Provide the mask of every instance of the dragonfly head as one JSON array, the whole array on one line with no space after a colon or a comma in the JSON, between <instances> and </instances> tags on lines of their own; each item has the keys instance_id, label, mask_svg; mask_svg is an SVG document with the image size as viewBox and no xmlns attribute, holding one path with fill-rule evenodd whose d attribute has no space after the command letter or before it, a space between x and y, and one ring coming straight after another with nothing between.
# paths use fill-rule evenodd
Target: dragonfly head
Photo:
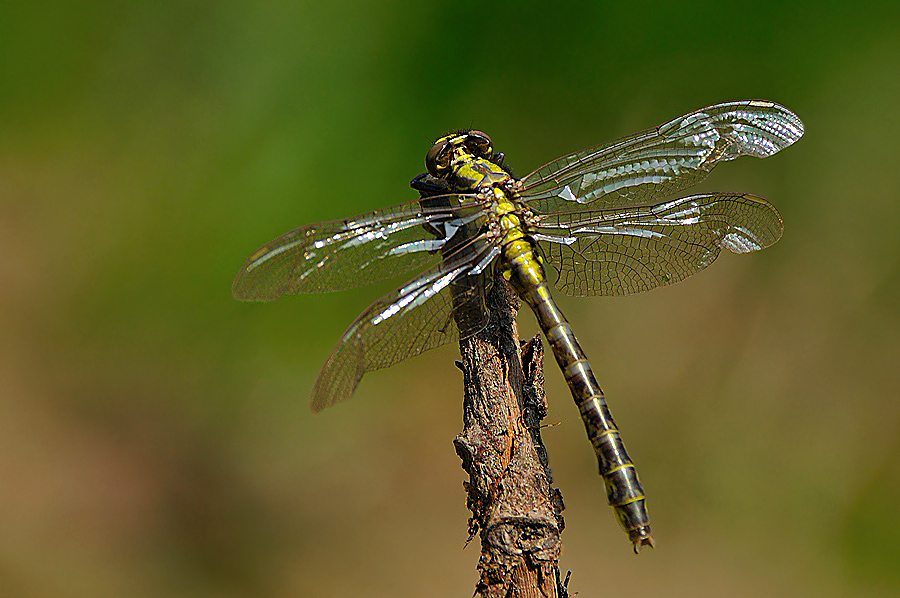
<instances>
[{"instance_id":1,"label":"dragonfly head","mask_svg":"<svg viewBox=\"0 0 900 598\"><path fill-rule=\"evenodd\" d=\"M509 174L493 161L493 148L491 140L485 133L474 130L449 134L438 139L431 148L426 156L426 166L430 175L449 181L459 191L469 191L509 180Z\"/></svg>"},{"instance_id":2,"label":"dragonfly head","mask_svg":"<svg viewBox=\"0 0 900 598\"><path fill-rule=\"evenodd\" d=\"M489 158L492 152L492 142L488 135L482 132L476 130L448 134L438 139L429 151L426 157L426 166L430 174L437 177L445 177L450 171L454 161L467 158Z\"/></svg>"}]
</instances>

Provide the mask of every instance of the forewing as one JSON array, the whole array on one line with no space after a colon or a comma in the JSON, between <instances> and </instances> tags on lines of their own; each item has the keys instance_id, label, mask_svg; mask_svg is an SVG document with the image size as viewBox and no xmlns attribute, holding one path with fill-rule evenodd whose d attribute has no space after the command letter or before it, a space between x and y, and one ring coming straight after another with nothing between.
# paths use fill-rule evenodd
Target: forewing
<instances>
[{"instance_id":1,"label":"forewing","mask_svg":"<svg viewBox=\"0 0 900 598\"><path fill-rule=\"evenodd\" d=\"M439 264L409 284L384 296L367 309L346 331L322 369L312 391L311 409L318 412L351 395L365 372L389 366L456 339L474 334L486 326L488 314L484 300L493 280L493 264L500 250L483 238L468 242L448 256Z\"/></svg>"},{"instance_id":2,"label":"forewing","mask_svg":"<svg viewBox=\"0 0 900 598\"><path fill-rule=\"evenodd\" d=\"M585 149L562 157L543 166L522 180L521 198L535 211L542 214L577 211L592 203L592 209L620 208L650 203L700 182L718 163L747 155L763 158L774 154L795 142L804 132L803 124L797 116L778 104L762 101L741 101L714 105L677 118L658 127L625 137L609 144Z\"/></svg>"},{"instance_id":3,"label":"forewing","mask_svg":"<svg viewBox=\"0 0 900 598\"><path fill-rule=\"evenodd\" d=\"M240 300L271 301L284 294L314 293L345 290L411 271L419 271L440 261L440 249L467 223L478 217L481 206L473 195L447 195L444 204L424 207L417 201L361 215L353 219L318 223L296 229L266 244L251 255L238 272L233 283L233 295Z\"/></svg>"},{"instance_id":4,"label":"forewing","mask_svg":"<svg viewBox=\"0 0 900 598\"><path fill-rule=\"evenodd\" d=\"M746 194L711 193L691 196L647 207L560 214L541 217L538 225L530 229L530 234L538 241L544 260L558 272L557 287L566 294L578 296L595 295L622 295L644 291L680 281L712 263L723 248L735 253L745 253L769 247L780 238L783 226L779 212L766 199Z\"/></svg>"}]
</instances>

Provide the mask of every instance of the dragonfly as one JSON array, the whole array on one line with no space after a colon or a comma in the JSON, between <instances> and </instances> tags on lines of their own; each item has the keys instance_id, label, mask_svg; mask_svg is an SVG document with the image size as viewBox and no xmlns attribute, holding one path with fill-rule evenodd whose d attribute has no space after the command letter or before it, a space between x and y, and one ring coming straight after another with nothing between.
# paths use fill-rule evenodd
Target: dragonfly
<instances>
[{"instance_id":1,"label":"dragonfly","mask_svg":"<svg viewBox=\"0 0 900 598\"><path fill-rule=\"evenodd\" d=\"M284 295L341 291L414 271L413 280L377 300L350 325L327 360L311 391L311 408L315 413L351 396L366 372L386 367L443 344L475 335L486 326L489 314L484 300L497 280L505 280L534 313L568 385L596 455L610 505L636 552L654 545L643 488L588 361L569 324L551 295L550 286L572 296L621 296L675 283L709 266L723 249L739 255L767 248L782 236L783 224L778 210L764 198L744 193L718 192L663 199L702 181L719 163L743 156L770 157L801 138L805 127L795 114L774 102L752 100L716 104L687 114L653 128L561 157L516 180L486 134L472 129L439 137L426 154L426 172L411 180L420 200L347 219L318 223L293 230L259 248L243 264L233 282L233 296L242 301L270 301Z\"/></svg>"}]
</instances>

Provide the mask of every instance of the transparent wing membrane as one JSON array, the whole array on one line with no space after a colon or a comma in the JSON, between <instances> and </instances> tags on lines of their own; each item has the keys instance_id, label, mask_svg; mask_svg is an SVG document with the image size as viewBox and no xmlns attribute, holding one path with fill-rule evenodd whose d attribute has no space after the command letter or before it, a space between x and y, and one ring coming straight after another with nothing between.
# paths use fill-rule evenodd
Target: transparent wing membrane
<instances>
[{"instance_id":1,"label":"transparent wing membrane","mask_svg":"<svg viewBox=\"0 0 900 598\"><path fill-rule=\"evenodd\" d=\"M488 136L478 132L441 137L431 150L438 153L428 172L414 179L412 185L424 195L420 200L345 220L326 222L298 228L259 248L243 265L233 281L233 293L239 300L270 301L282 295L339 291L411 272L419 273L412 282L378 299L346 331L325 364L312 390L311 407L316 412L350 396L366 371L386 367L440 345L479 332L488 321L485 298L499 269L512 277L514 268L502 262L503 249L516 239L534 239L547 264L558 273L557 288L570 295L625 295L680 281L711 264L723 248L740 254L765 248L780 239L783 224L777 210L765 200L745 193L706 193L659 203L663 198L701 181L718 163L746 155L766 158L795 142L803 133L803 125L794 114L773 102L743 101L715 105L687 114L655 128L559 158L515 183L503 168L497 153L490 153ZM464 175L445 174L458 166Z\"/></svg>"},{"instance_id":2,"label":"transparent wing membrane","mask_svg":"<svg viewBox=\"0 0 900 598\"><path fill-rule=\"evenodd\" d=\"M233 283L233 295L240 300L271 301L284 294L314 293L345 290L408 272L419 271L440 261L440 251L465 224L478 216L480 209L472 195L447 195L443 205L421 206L419 202L413 202L380 211L364 214L353 219L320 223L296 229L263 246L248 259L239 271Z\"/></svg>"},{"instance_id":3,"label":"transparent wing membrane","mask_svg":"<svg viewBox=\"0 0 900 598\"><path fill-rule=\"evenodd\" d=\"M384 296L367 309L345 332L321 371L312 391L311 407L316 413L350 396L365 372L386 367L446 343L475 334L487 324L488 314L485 303L486 293L490 290L494 275L493 262L497 255L490 243L477 239L454 251L436 266L409 284Z\"/></svg>"},{"instance_id":4,"label":"transparent wing membrane","mask_svg":"<svg viewBox=\"0 0 900 598\"><path fill-rule=\"evenodd\" d=\"M609 144L589 148L564 156L545 165L523 179L522 200L540 214L580 211L589 203L593 209L615 208L653 203L664 196L683 190L701 181L719 163L744 155L768 157L790 145L803 135L803 124L796 115L778 104L760 101L743 101L714 105L677 118L658 127L625 137Z\"/></svg>"},{"instance_id":5,"label":"transparent wing membrane","mask_svg":"<svg viewBox=\"0 0 900 598\"><path fill-rule=\"evenodd\" d=\"M740 254L762 249L775 243L782 234L782 220L777 210L763 198L745 194L711 193L686 197L648 207L559 214L541 217L532 234L538 240L545 261L558 272L557 288L569 295L622 295L644 291L680 281L712 263L723 248Z\"/></svg>"}]
</instances>

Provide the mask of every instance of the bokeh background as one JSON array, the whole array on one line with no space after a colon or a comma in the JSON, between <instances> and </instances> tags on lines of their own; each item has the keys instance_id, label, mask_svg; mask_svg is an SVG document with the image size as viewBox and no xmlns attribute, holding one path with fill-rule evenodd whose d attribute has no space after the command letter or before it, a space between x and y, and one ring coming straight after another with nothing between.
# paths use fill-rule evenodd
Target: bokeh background
<instances>
[{"instance_id":1,"label":"bokeh background","mask_svg":"<svg viewBox=\"0 0 900 598\"><path fill-rule=\"evenodd\" d=\"M453 345L365 377L353 399L314 417L307 409L308 391L330 349L361 309L400 281L334 295L291 297L269 304L239 304L230 296L231 277L255 247L295 227L416 199L406 183L420 171L431 140L450 129L476 127L489 133L520 175L564 153L658 124L709 103L754 98L778 101L802 116L808 131L799 144L764 162L747 158L720 167L699 189L747 191L767 197L784 213L785 235L775 247L751 256L727 256L682 284L627 298L560 299L593 362L647 488L658 548L635 558L606 505L593 456L561 376L548 366L550 460L567 504L563 562L578 596L896 596L900 591L900 36L900 5L877 2L455 2L35 1L10 0L0 10L0 595L7 597L128 597L469 596L476 578L477 544L466 547L465 479L450 441L461 428L461 378ZM525 335L536 332L530 313L519 317Z\"/></svg>"}]
</instances>

